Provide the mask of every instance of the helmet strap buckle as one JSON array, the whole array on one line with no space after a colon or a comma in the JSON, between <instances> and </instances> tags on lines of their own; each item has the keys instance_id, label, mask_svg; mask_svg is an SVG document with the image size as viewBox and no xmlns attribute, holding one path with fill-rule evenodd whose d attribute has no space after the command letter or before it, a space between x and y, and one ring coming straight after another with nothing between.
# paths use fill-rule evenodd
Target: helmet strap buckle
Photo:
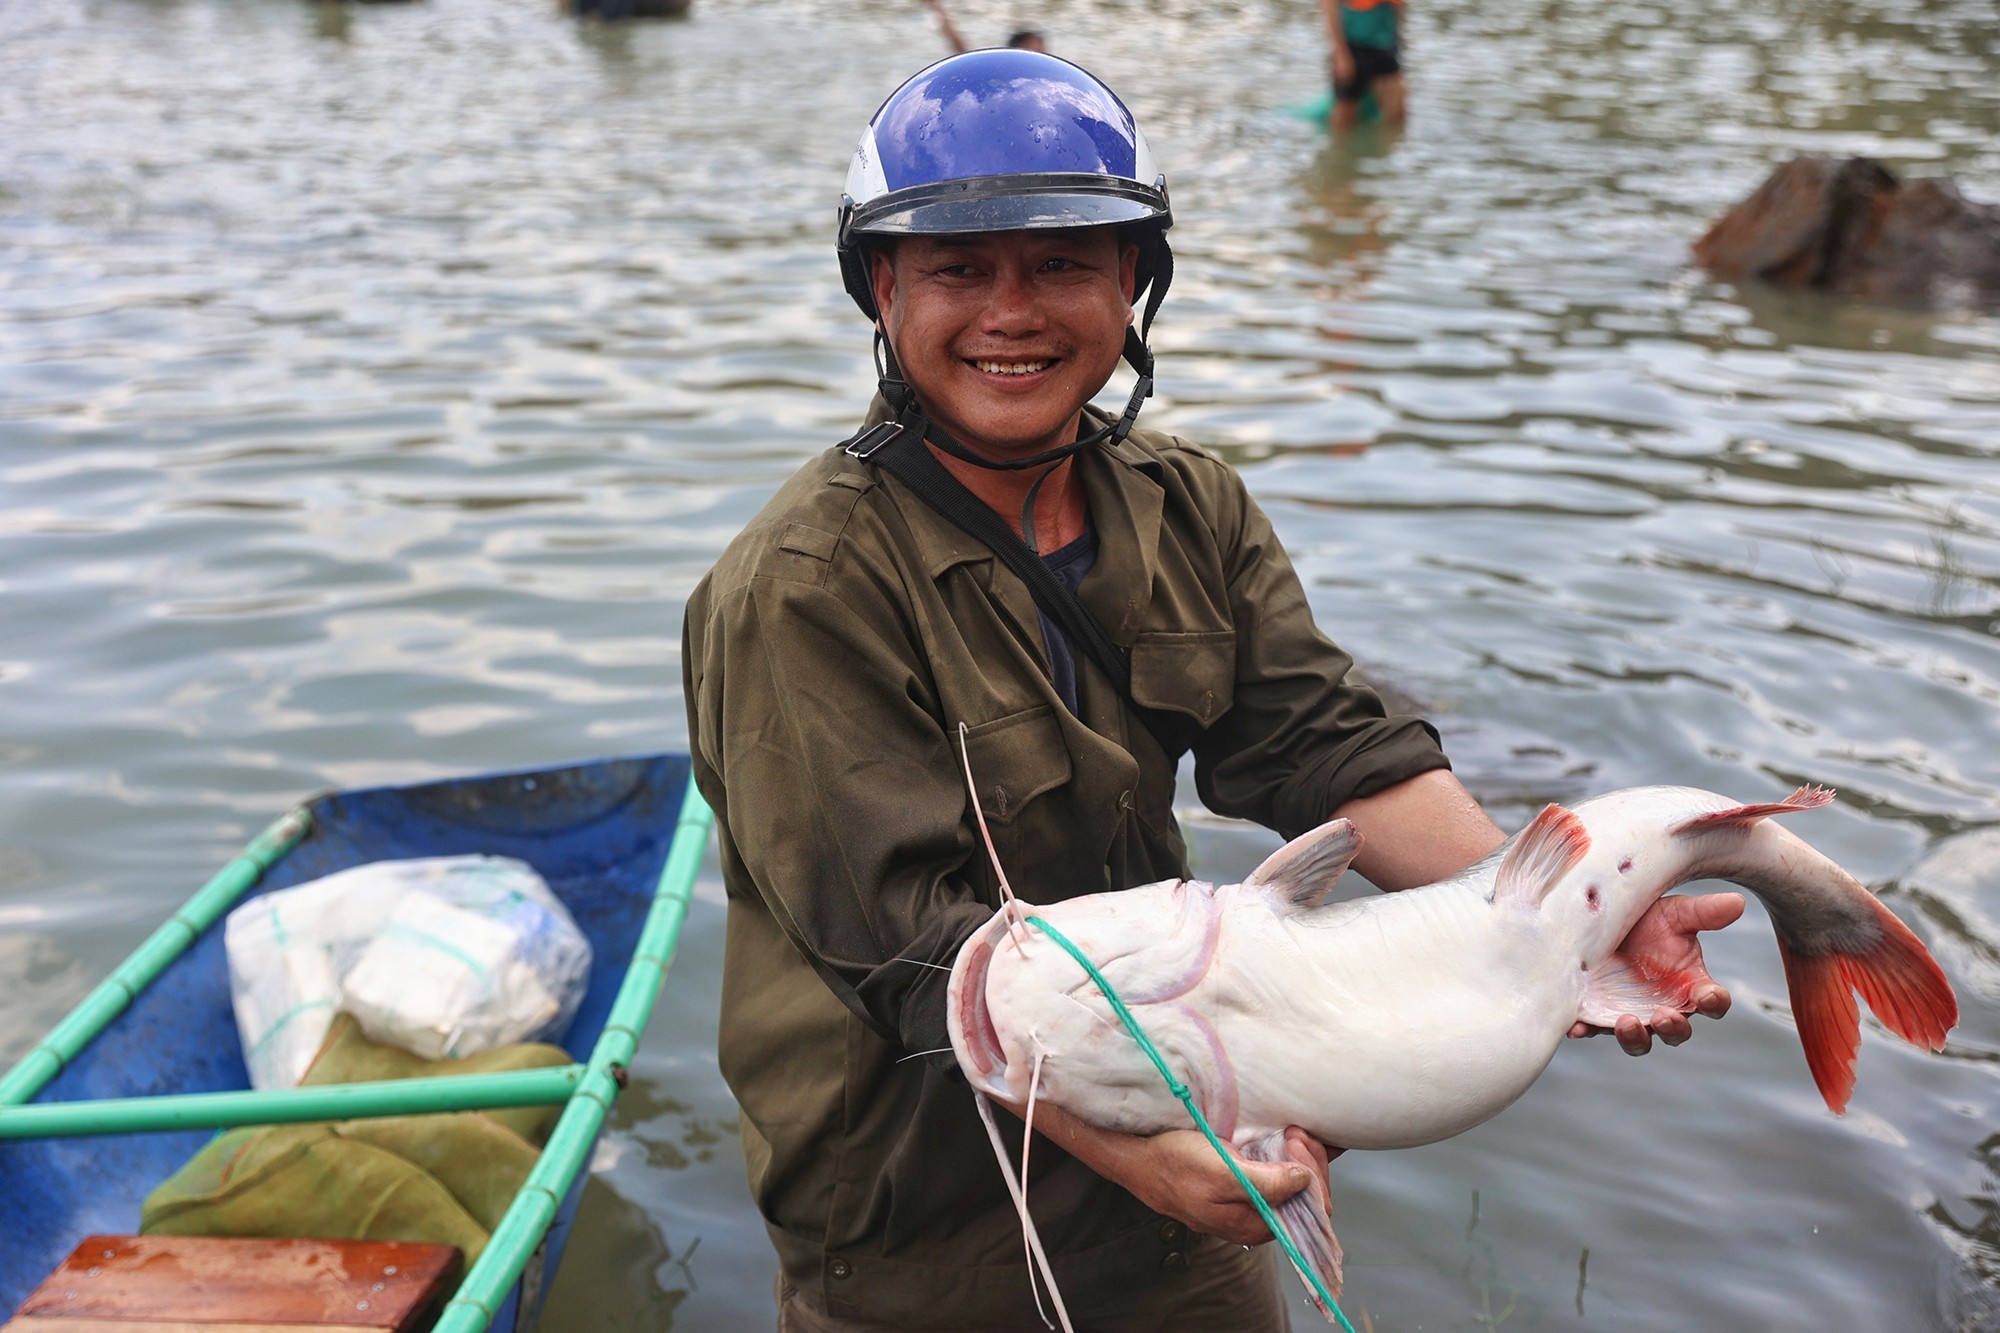
<instances>
[{"instance_id":1,"label":"helmet strap buckle","mask_svg":"<svg viewBox=\"0 0 2000 1333\"><path fill-rule=\"evenodd\" d=\"M1140 374L1131 396L1120 418L1109 434L1108 441L1114 443L1123 441L1134 426L1143 402L1153 394L1153 381L1150 375Z\"/></svg>"},{"instance_id":2,"label":"helmet strap buckle","mask_svg":"<svg viewBox=\"0 0 2000 1333\"><path fill-rule=\"evenodd\" d=\"M883 447L902 434L905 428L901 421L884 421L868 427L841 445L842 452L857 459L866 460Z\"/></svg>"},{"instance_id":3,"label":"helmet strap buckle","mask_svg":"<svg viewBox=\"0 0 2000 1333\"><path fill-rule=\"evenodd\" d=\"M1134 426L1143 403L1152 396L1154 389L1153 373L1154 359L1141 334L1128 326L1125 337L1124 357L1138 374L1132 393L1124 410L1119 419L1106 433L1106 443L1117 444L1124 440ZM1150 309L1147 317L1150 324Z\"/></svg>"}]
</instances>

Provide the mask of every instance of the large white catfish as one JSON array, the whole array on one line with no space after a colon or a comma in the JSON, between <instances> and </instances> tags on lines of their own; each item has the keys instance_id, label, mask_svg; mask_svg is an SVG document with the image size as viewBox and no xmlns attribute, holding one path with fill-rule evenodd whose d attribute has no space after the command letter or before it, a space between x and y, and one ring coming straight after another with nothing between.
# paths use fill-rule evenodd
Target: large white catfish
<instances>
[{"instance_id":1,"label":"large white catfish","mask_svg":"<svg viewBox=\"0 0 2000 1333\"><path fill-rule=\"evenodd\" d=\"M1690 1013L1692 977L1651 971L1616 951L1633 924L1660 895L1691 879L1726 879L1758 895L1775 925L1807 1064L1830 1109L1843 1112L1852 1088L1859 1033L1855 989L1895 1034L1936 1051L1958 1018L1953 989L1917 937L1845 870L1767 818L1826 804L1832 792L1804 787L1781 803L1746 805L1690 787L1645 787L1616 791L1566 809L1552 804L1492 856L1457 877L1416 890L1320 905L1361 845L1350 823L1337 819L1279 849L1240 885L1168 882L1018 910L1047 919L1096 964L1197 1099L1216 1131L1247 1158L1280 1160L1289 1124L1346 1149L1402 1148L1437 1141L1476 1126L1518 1099L1547 1065L1575 1021L1610 1026L1627 1013L1645 1021L1662 1005ZM949 984L949 1032L958 1061L976 1089L1011 1102L1025 1101L1038 1056L1040 1097L1098 1126L1142 1135L1188 1125L1186 1113L1077 962L1040 930L1013 928L1005 911L960 948ZM1281 1221L1332 1291L1339 1291L1339 1248L1314 1190L1281 1209Z\"/></svg>"}]
</instances>

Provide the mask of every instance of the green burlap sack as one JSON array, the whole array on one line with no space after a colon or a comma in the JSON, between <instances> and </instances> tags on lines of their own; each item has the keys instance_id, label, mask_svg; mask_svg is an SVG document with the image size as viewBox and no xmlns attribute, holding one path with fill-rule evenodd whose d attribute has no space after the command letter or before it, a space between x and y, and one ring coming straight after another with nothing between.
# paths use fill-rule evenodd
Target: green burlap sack
<instances>
[{"instance_id":1,"label":"green burlap sack","mask_svg":"<svg viewBox=\"0 0 2000 1333\"><path fill-rule=\"evenodd\" d=\"M301 1080L301 1086L355 1082L366 1082L460 1074L488 1074L535 1068L565 1066L575 1061L560 1047L537 1043L519 1043L465 1058L430 1060L393 1046L370 1041L352 1016L342 1012L336 1016L318 1055ZM491 1118L539 1148L546 1141L563 1109L561 1105L495 1109L477 1113Z\"/></svg>"},{"instance_id":2,"label":"green burlap sack","mask_svg":"<svg viewBox=\"0 0 2000 1333\"><path fill-rule=\"evenodd\" d=\"M530 1171L562 1108L555 1106L238 1129L221 1134L150 1195L143 1205L141 1229L144 1233L421 1241L458 1245L472 1265ZM502 1071L570 1064L569 1054L556 1047L526 1043L459 1060L433 1061L368 1041L350 1017L341 1014L302 1083L321 1084Z\"/></svg>"}]
</instances>

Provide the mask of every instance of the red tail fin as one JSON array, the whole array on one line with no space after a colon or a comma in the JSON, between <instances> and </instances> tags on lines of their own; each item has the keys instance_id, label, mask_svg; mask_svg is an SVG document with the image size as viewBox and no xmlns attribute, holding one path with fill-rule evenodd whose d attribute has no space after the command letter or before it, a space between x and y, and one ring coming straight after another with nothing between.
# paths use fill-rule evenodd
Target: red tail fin
<instances>
[{"instance_id":1,"label":"red tail fin","mask_svg":"<svg viewBox=\"0 0 2000 1333\"><path fill-rule=\"evenodd\" d=\"M1957 1000L1944 974L1917 937L1879 901L1869 897L1880 933L1873 944L1860 951L1803 952L1787 946L1781 933L1779 940L1795 1019L1810 1071L1830 1110L1844 1112L1853 1088L1859 1039L1858 1011L1853 992L1858 991L1878 1018L1900 1038L1933 1050L1943 1050L1946 1034L1958 1021Z\"/></svg>"}]
</instances>

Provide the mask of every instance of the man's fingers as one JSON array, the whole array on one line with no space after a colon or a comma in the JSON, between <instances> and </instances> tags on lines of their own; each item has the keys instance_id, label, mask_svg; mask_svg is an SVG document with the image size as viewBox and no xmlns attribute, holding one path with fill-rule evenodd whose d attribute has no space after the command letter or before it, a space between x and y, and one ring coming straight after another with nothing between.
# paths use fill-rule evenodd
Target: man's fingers
<instances>
[{"instance_id":1,"label":"man's fingers","mask_svg":"<svg viewBox=\"0 0 2000 1333\"><path fill-rule=\"evenodd\" d=\"M1676 929L1686 932L1717 930L1731 925L1743 915L1747 901L1742 894L1725 892L1699 895L1675 895L1659 900L1664 904L1674 904L1670 909L1674 914L1671 920Z\"/></svg>"},{"instance_id":2,"label":"man's fingers","mask_svg":"<svg viewBox=\"0 0 2000 1333\"><path fill-rule=\"evenodd\" d=\"M1329 1154L1326 1148L1300 1127L1288 1126L1283 1134L1288 1155L1296 1160L1301 1156L1308 1158L1312 1164L1324 1170L1329 1159Z\"/></svg>"},{"instance_id":3,"label":"man's fingers","mask_svg":"<svg viewBox=\"0 0 2000 1333\"><path fill-rule=\"evenodd\" d=\"M1626 1015L1619 1018L1614 1031L1621 1048L1630 1056L1643 1056L1650 1051L1652 1044L1652 1032L1634 1016Z\"/></svg>"},{"instance_id":4,"label":"man's fingers","mask_svg":"<svg viewBox=\"0 0 2000 1333\"><path fill-rule=\"evenodd\" d=\"M1655 1011L1650 1023L1650 1033L1671 1046L1680 1045L1691 1038L1693 1030L1687 1016L1674 1010L1662 1008ZM1732 999L1728 991L1718 984L1710 983L1692 996L1694 1011L1708 1018L1720 1019L1730 1010ZM1648 1027L1631 1016L1621 1017L1615 1030L1621 1047L1632 1055L1646 1054L1651 1046L1647 1037ZM1571 1038L1588 1038L1608 1030L1579 1021L1572 1024L1566 1035Z\"/></svg>"},{"instance_id":5,"label":"man's fingers","mask_svg":"<svg viewBox=\"0 0 2000 1333\"><path fill-rule=\"evenodd\" d=\"M1694 899L1698 916L1696 928L1700 930L1712 930L1725 928L1741 918L1745 911L1746 901L1744 895L1736 893L1697 895Z\"/></svg>"},{"instance_id":6,"label":"man's fingers","mask_svg":"<svg viewBox=\"0 0 2000 1333\"><path fill-rule=\"evenodd\" d=\"M1692 1036L1692 1027L1686 1016L1675 1010L1662 1008L1655 1011L1650 1024L1654 1035L1670 1047L1682 1044Z\"/></svg>"},{"instance_id":7,"label":"man's fingers","mask_svg":"<svg viewBox=\"0 0 2000 1333\"><path fill-rule=\"evenodd\" d=\"M1219 1234L1219 1238L1229 1242L1241 1245L1246 1249L1268 1243L1275 1237L1259 1216L1246 1203L1239 1211L1240 1220L1232 1222L1225 1231Z\"/></svg>"},{"instance_id":8,"label":"man's fingers","mask_svg":"<svg viewBox=\"0 0 2000 1333\"><path fill-rule=\"evenodd\" d=\"M1246 1173L1255 1187L1268 1203L1275 1205L1282 1203L1310 1186L1312 1176L1308 1169L1294 1163L1244 1163ZM1230 1184L1236 1199L1241 1200L1241 1193L1232 1178Z\"/></svg>"}]
</instances>

